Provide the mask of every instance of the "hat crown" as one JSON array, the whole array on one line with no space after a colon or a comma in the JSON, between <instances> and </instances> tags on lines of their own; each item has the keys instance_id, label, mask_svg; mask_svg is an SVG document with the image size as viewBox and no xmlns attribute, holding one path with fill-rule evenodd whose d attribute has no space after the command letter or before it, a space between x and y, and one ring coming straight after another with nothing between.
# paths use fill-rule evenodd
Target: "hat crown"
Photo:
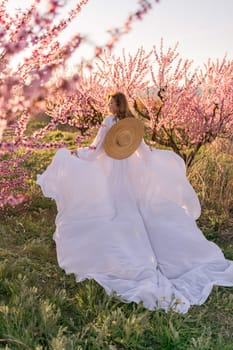
<instances>
[{"instance_id":1,"label":"hat crown","mask_svg":"<svg viewBox=\"0 0 233 350\"><path fill-rule=\"evenodd\" d=\"M122 130L117 136L116 141L119 146L124 147L130 145L132 137L131 136L130 132L127 130Z\"/></svg>"}]
</instances>

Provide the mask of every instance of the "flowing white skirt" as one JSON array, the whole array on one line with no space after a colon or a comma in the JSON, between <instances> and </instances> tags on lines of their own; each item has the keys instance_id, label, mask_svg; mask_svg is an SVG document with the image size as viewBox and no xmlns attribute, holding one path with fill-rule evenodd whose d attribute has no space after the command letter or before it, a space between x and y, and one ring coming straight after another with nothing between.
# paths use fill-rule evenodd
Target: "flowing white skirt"
<instances>
[{"instance_id":1,"label":"flowing white skirt","mask_svg":"<svg viewBox=\"0 0 233 350\"><path fill-rule=\"evenodd\" d=\"M183 162L174 152L154 149L152 152L143 142L138 150L129 158L122 160L115 160L106 156L104 152L96 159L89 161L80 159L72 155L65 149L60 149L45 172L38 176L38 182L45 196L53 198L56 202L58 211L54 239L56 243L58 263L66 272L75 274L77 282L87 279L95 279L109 294L114 292L126 302L142 302L147 309L162 308L166 310L172 309L183 313L187 312L191 305L204 303L214 285L233 286L233 262L225 259L221 251L217 245L207 240L197 226L195 220L200 214L200 207L198 199L186 176Z\"/></svg>"}]
</instances>

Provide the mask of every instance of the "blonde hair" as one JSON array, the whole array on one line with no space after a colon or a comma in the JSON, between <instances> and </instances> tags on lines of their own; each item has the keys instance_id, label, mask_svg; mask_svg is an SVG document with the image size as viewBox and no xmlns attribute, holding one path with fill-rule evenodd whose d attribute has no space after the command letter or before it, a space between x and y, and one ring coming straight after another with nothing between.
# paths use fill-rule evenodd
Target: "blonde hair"
<instances>
[{"instance_id":1,"label":"blonde hair","mask_svg":"<svg viewBox=\"0 0 233 350\"><path fill-rule=\"evenodd\" d=\"M113 98L115 100L117 108L116 117L119 119L123 119L129 117L135 117L132 112L131 112L125 95L121 92L115 92L109 94L107 99L109 102L110 98Z\"/></svg>"}]
</instances>

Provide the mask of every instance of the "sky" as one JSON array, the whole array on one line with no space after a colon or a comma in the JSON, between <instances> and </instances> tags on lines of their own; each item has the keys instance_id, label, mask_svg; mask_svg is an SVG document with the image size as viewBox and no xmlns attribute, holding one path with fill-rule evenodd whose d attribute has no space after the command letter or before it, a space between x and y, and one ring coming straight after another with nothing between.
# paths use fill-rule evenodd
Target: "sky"
<instances>
[{"instance_id":1,"label":"sky","mask_svg":"<svg viewBox=\"0 0 233 350\"><path fill-rule=\"evenodd\" d=\"M115 55L120 55L123 47L126 51L134 53L138 48L143 47L146 51L150 51L154 45L159 46L161 38L163 38L165 48L172 47L179 41L178 51L181 57L194 60L194 66L200 66L210 58L213 60L222 59L226 53L229 59L233 59L233 0L160 0L159 4L154 1L152 10L146 15L142 21L135 22L131 32L123 37L114 50ZM103 45L109 37L106 31L109 29L121 26L124 22L128 15L137 9L138 5L138 0L89 0L88 4L84 6L82 12L66 31L61 40L65 41L74 34L80 33L88 36L89 39L99 45ZM73 63L77 62L82 57L89 59L93 54L92 48L86 45L82 45L82 47L73 58ZM77 0L68 0L67 10L77 3ZM31 3L31 1L21 0L17 7ZM9 0L11 12L15 7L15 1Z\"/></svg>"},{"instance_id":2,"label":"sky","mask_svg":"<svg viewBox=\"0 0 233 350\"><path fill-rule=\"evenodd\" d=\"M158 4L154 3L153 9L147 14L143 20L134 24L131 32L121 39L114 51L117 55L121 53L122 48L134 52L142 46L149 51L154 45L159 46L161 38L163 38L165 47L172 47L179 41L178 51L182 57L194 60L195 65L201 65L208 60L209 57L214 60L218 58L222 59L226 53L229 59L233 59L233 0L161 0ZM78 29L82 33L88 34L91 39L100 44L104 43L108 37L105 30L121 25L124 21L129 13L138 7L137 0L89 0L89 4L84 8L82 13L72 27L74 30Z\"/></svg>"}]
</instances>

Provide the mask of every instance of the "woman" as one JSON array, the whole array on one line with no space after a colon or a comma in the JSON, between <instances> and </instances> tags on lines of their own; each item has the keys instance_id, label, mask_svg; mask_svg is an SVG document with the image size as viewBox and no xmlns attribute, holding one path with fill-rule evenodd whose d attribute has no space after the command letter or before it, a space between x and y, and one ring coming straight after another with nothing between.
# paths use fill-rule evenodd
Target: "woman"
<instances>
[{"instance_id":1,"label":"woman","mask_svg":"<svg viewBox=\"0 0 233 350\"><path fill-rule=\"evenodd\" d=\"M66 272L75 274L77 282L87 279L95 279L109 294L115 292L126 302L142 302L147 309L162 308L167 311L171 308L182 313L187 312L190 306L204 303L211 291L213 285L233 286L233 262L226 260L217 245L207 240L197 226L195 220L200 216L200 206L196 194L185 175L185 166L183 160L172 151L151 149L143 141L135 152L127 158L120 160L109 157L105 152L103 145L107 133L111 127L126 117L133 117L124 94L116 93L109 96L108 102L110 115L105 118L91 146L77 149L78 159L65 149L60 149L45 172L38 176L38 183L41 187L45 196L55 199L58 211L54 239L56 243L58 263Z\"/></svg>"}]
</instances>

